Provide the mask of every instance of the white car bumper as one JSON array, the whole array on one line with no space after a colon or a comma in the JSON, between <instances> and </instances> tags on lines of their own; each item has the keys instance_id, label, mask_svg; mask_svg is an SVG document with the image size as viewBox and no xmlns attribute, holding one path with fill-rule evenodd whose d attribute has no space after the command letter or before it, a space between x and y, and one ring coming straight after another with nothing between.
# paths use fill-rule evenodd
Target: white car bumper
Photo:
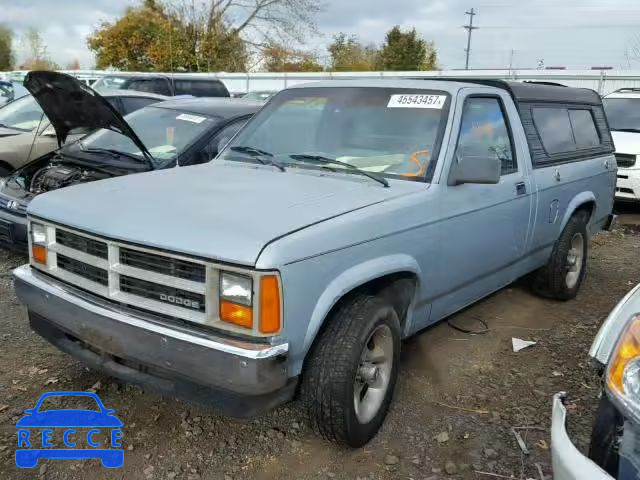
<instances>
[{"instance_id":1,"label":"white car bumper","mask_svg":"<svg viewBox=\"0 0 640 480\"><path fill-rule=\"evenodd\" d=\"M562 392L555 395L553 401L552 424L551 440L553 475L553 480L615 480L595 463L580 452L571 441L566 430L566 410L562 401L566 393Z\"/></svg>"},{"instance_id":2,"label":"white car bumper","mask_svg":"<svg viewBox=\"0 0 640 480\"><path fill-rule=\"evenodd\" d=\"M640 201L640 169L634 168L630 169L618 168L615 198L619 200L623 200Z\"/></svg>"}]
</instances>

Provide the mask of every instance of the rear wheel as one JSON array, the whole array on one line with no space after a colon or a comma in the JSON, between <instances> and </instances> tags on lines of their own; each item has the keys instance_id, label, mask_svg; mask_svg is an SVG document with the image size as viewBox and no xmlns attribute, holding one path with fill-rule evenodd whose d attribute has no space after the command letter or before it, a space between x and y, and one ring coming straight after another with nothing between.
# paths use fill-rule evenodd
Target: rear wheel
<instances>
[{"instance_id":1,"label":"rear wheel","mask_svg":"<svg viewBox=\"0 0 640 480\"><path fill-rule=\"evenodd\" d=\"M541 295L560 300L568 300L574 298L577 294L585 274L587 265L588 239L587 231L588 215L586 211L578 211L571 217L554 246L550 258L545 266L536 272L534 279L534 289Z\"/></svg>"},{"instance_id":2,"label":"rear wheel","mask_svg":"<svg viewBox=\"0 0 640 480\"><path fill-rule=\"evenodd\" d=\"M397 377L400 348L400 324L395 310L381 298L361 295L344 303L329 320L327 326L310 353L305 370L301 391L302 403L314 431L329 440L359 448L373 438L385 419L392 397Z\"/></svg>"},{"instance_id":3,"label":"rear wheel","mask_svg":"<svg viewBox=\"0 0 640 480\"><path fill-rule=\"evenodd\" d=\"M6 177L10 175L12 172L14 170L5 165L0 163L0 178Z\"/></svg>"}]
</instances>

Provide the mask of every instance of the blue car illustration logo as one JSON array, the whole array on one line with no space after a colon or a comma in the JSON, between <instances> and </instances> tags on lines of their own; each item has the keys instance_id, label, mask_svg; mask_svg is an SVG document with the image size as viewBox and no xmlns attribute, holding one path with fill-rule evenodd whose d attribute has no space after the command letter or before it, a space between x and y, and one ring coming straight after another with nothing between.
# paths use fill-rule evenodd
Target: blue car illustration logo
<instances>
[{"instance_id":1,"label":"blue car illustration logo","mask_svg":"<svg viewBox=\"0 0 640 480\"><path fill-rule=\"evenodd\" d=\"M117 468L122 466L124 461L124 452L120 444L122 422L115 416L113 409L106 409L95 393L76 391L48 392L42 395L33 409L25 409L25 415L17 422L18 432L18 447L15 453L15 464L21 468L34 468L40 458L61 459L82 459L99 458L103 466L109 468ZM49 397L91 397L96 403L99 410L73 409L41 410L42 403ZM103 440L106 433L108 440Z\"/></svg>"}]
</instances>

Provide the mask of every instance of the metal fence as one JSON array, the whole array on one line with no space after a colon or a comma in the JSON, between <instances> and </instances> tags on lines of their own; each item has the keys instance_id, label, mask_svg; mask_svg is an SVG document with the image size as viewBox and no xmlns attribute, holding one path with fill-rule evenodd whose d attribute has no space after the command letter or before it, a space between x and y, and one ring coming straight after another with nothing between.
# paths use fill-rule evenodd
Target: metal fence
<instances>
[{"instance_id":1,"label":"metal fence","mask_svg":"<svg viewBox=\"0 0 640 480\"><path fill-rule=\"evenodd\" d=\"M450 77L461 78L470 77L488 79L505 79L555 82L570 86L590 88L603 95L623 87L640 87L640 70L440 70L442 71L394 72L388 71L370 72L261 73L257 72L241 73L206 73L188 74L204 77L220 78L231 92L243 92L265 90L279 90L291 85L322 80L343 79L360 79L418 77ZM89 83L105 75L111 74L126 75L134 72L127 73L99 70L63 71ZM16 71L14 72L5 72L4 76L15 81L21 81L26 71ZM183 73L175 73L175 77L187 75ZM167 75L173 74L163 72Z\"/></svg>"}]
</instances>

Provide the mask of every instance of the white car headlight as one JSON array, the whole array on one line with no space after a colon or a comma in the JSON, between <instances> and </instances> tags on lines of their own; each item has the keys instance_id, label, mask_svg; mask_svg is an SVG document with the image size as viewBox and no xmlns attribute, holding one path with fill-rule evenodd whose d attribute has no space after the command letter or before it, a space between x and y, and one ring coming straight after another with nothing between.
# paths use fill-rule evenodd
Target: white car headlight
<instances>
[{"instance_id":1,"label":"white car headlight","mask_svg":"<svg viewBox=\"0 0 640 480\"><path fill-rule=\"evenodd\" d=\"M606 386L610 394L631 414L640 420L640 315L635 315L631 319L620 338L608 363L606 374Z\"/></svg>"}]
</instances>

